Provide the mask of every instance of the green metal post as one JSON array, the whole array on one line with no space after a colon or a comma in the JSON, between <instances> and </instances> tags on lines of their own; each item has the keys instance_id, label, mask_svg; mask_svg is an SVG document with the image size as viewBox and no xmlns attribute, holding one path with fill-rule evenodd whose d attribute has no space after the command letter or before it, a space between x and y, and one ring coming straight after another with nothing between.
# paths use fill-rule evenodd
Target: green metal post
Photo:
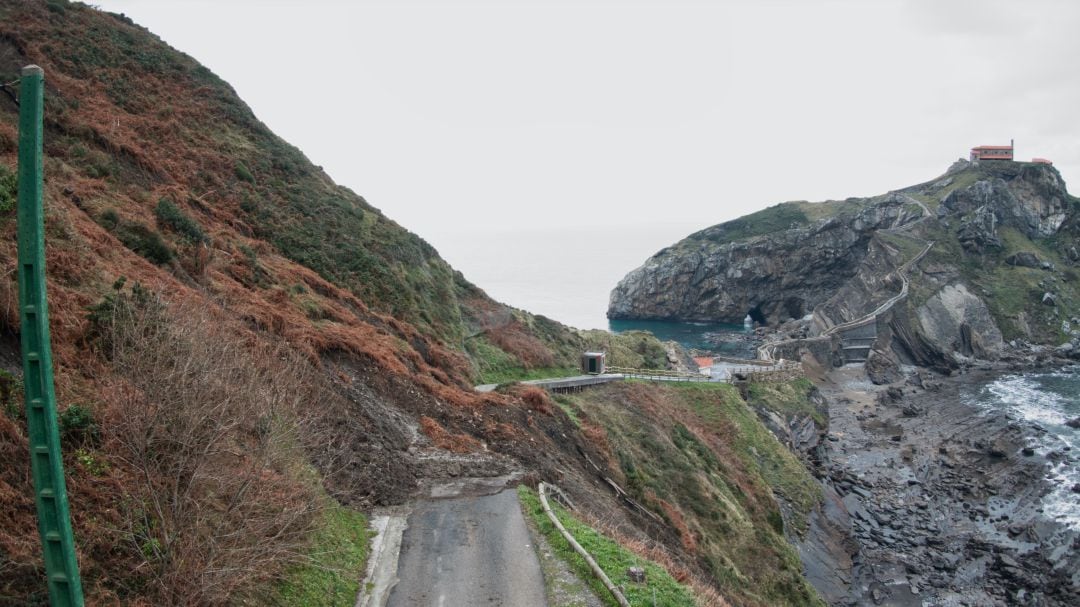
<instances>
[{"instance_id":1,"label":"green metal post","mask_svg":"<svg viewBox=\"0 0 1080 607\"><path fill-rule=\"evenodd\" d=\"M20 103L17 230L18 234L18 279L25 400L32 472L38 518L51 606L82 607L83 599L68 505L57 420L46 294L42 192L43 184L42 140L43 134L43 70L34 64L22 69L20 85Z\"/></svg>"}]
</instances>

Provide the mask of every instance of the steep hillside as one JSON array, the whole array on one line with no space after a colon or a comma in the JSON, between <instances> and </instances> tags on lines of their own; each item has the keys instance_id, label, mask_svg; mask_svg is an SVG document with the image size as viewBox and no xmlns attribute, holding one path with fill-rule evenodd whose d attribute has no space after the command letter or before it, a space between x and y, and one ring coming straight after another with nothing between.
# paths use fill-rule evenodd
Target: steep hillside
<instances>
[{"instance_id":1,"label":"steep hillside","mask_svg":"<svg viewBox=\"0 0 1080 607\"><path fill-rule=\"evenodd\" d=\"M568 369L590 344L609 346L633 366L665 366L664 347L647 335L599 338L494 302L444 262L431 247L322 172L258 121L227 84L126 18L62 0L0 2L0 82L13 83L24 64L40 64L46 73L45 156L46 249L54 360L68 485L84 586L93 604L176 604L273 603L327 574L347 599L364 552L364 534L356 510L408 500L423 482L465 475L529 474L531 479L576 478L584 486L606 487L581 454L600 459L595 447L564 413L525 391L476 394L474 382ZM31 490L19 360L14 210L18 83L0 92L0 290L0 454L0 598L34 604L44 600L42 567ZM620 509L613 495L600 492L596 511Z\"/></svg>"},{"instance_id":2,"label":"steep hillside","mask_svg":"<svg viewBox=\"0 0 1080 607\"><path fill-rule=\"evenodd\" d=\"M895 311L897 346L908 360L949 367L953 355L997 358L1004 342L1018 339L1056 346L1072 337L1072 319L1080 314L1080 287L1077 282L1080 202L1068 193L1058 171L1047 164L960 161L938 179L876 197L824 203L785 203L697 233L660 252L625 277L612 292L608 317L739 322L747 313L758 322L773 324L815 313L811 334L861 317L887 302L904 287L896 270L933 244L925 256L910 271L910 294Z\"/></svg>"},{"instance_id":3,"label":"steep hillside","mask_svg":"<svg viewBox=\"0 0 1080 607\"><path fill-rule=\"evenodd\" d=\"M804 580L798 554L785 537L805 535L809 519L821 500L820 489L804 464L761 423L755 410L769 411L774 415L806 418L818 414L812 400L814 390L807 380L776 386L755 385L747 403L733 386L726 384L675 384L660 386L637 383L612 384L576 395L555 397L558 404L599 437L604 457L617 469L614 476L630 496L674 527L681 542L685 569L719 588L734 605L822 605L816 591Z\"/></svg>"},{"instance_id":4,"label":"steep hillside","mask_svg":"<svg viewBox=\"0 0 1080 607\"><path fill-rule=\"evenodd\" d=\"M36 60L44 65L47 76L46 152L50 198L80 210L79 219L93 221L121 245L171 274L172 280L219 295L231 289L272 308L286 304L316 322L332 317L321 301L327 296L285 268L302 266L362 302L368 312L400 319L449 349L470 353L476 364L464 374L475 375L492 365L522 369L574 365L581 343L567 327L495 303L441 259L430 245L394 222L349 189L337 185L298 150L269 131L223 80L124 18L60 0L46 4L15 2L0 6L0 82L16 81L19 67ZM14 105L5 95L0 133L0 153L13 168L15 147ZM281 321L265 310L250 320L267 328ZM99 276L98 292L115 277Z\"/></svg>"},{"instance_id":5,"label":"steep hillside","mask_svg":"<svg viewBox=\"0 0 1080 607\"><path fill-rule=\"evenodd\" d=\"M125 221L155 231L170 232L151 213L163 198L209 228L204 239L188 233L186 248L166 233L174 255L164 253L150 260L166 267L173 260L193 281L219 268L245 286L265 289L282 282L259 258L269 244L275 254L315 270L322 277L346 287L375 311L391 314L450 341L461 338L466 331L463 301L480 293L438 257L429 245L393 222L359 196L335 184L296 149L270 132L226 84L205 68L124 19L62 2L50 2L43 7L20 3L5 3L1 77L5 82L17 78L17 67L34 59L46 63L49 109L47 116L47 155L64 174L66 198L79 200L78 207L124 242L134 243L139 231L113 224L101 216L112 209ZM198 258L199 245L235 235L241 245L245 238L265 242L263 248L230 250L231 264ZM15 135L6 121L7 152Z\"/></svg>"}]
</instances>

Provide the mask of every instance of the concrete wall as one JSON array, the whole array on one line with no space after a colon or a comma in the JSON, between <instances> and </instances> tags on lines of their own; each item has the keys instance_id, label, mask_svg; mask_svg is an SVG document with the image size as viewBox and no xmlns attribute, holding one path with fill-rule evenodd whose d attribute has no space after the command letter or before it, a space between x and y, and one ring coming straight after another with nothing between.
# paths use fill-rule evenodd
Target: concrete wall
<instances>
[{"instance_id":1,"label":"concrete wall","mask_svg":"<svg viewBox=\"0 0 1080 607\"><path fill-rule=\"evenodd\" d=\"M827 368L842 365L842 361L840 357L840 337L835 336L825 336L781 342L774 347L773 358L797 361L801 360L804 353L811 355L818 363Z\"/></svg>"}]
</instances>

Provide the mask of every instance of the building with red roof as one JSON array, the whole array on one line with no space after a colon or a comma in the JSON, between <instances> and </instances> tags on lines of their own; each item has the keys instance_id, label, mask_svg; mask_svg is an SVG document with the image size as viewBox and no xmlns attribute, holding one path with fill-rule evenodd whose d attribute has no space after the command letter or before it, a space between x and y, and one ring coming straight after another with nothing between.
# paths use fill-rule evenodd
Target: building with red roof
<instances>
[{"instance_id":1,"label":"building with red roof","mask_svg":"<svg viewBox=\"0 0 1080 607\"><path fill-rule=\"evenodd\" d=\"M1006 146L1000 145L990 145L978 146L971 149L970 158L971 161L991 160L1008 160L1010 161L1014 159L1014 149L1013 140L1010 140L1010 144Z\"/></svg>"}]
</instances>

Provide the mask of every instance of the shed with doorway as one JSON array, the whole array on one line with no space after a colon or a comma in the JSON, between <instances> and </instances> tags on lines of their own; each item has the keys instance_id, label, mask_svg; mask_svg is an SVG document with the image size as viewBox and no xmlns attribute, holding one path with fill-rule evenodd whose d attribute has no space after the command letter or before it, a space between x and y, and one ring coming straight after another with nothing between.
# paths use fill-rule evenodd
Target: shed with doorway
<instances>
[{"instance_id":1,"label":"shed with doorway","mask_svg":"<svg viewBox=\"0 0 1080 607\"><path fill-rule=\"evenodd\" d=\"M582 371L588 374L600 374L604 373L605 367L605 362L606 352L584 352L581 359Z\"/></svg>"}]
</instances>

